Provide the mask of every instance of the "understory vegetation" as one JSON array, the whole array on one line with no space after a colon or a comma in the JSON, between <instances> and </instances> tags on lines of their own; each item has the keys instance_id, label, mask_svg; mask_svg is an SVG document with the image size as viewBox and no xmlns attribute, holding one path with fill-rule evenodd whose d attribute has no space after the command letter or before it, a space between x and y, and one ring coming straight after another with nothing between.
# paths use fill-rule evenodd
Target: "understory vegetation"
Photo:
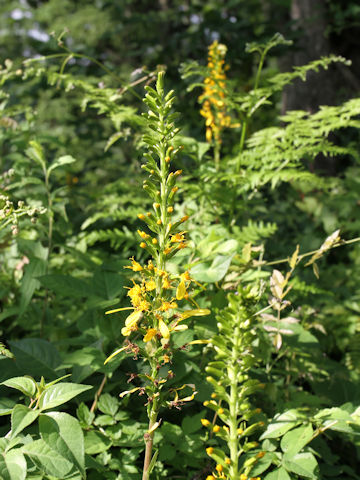
<instances>
[{"instance_id":1,"label":"understory vegetation","mask_svg":"<svg viewBox=\"0 0 360 480\"><path fill-rule=\"evenodd\" d=\"M198 40L201 18L192 17L187 33L174 32L179 49L169 39L170 58L147 46L144 56L129 35L129 59L123 64L103 38L110 34L111 11L83 5L82 15L99 30L78 33L75 13L72 19L74 35L59 23L41 47L3 58L0 68L0 328L1 332L0 357L0 479L7 480L156 480L299 480L360 479L360 236L359 97L340 90L335 103L314 109L280 110L284 94L319 75L350 71L351 61L338 54L328 54L285 70L279 68L278 59L297 45L268 27L257 31L261 18L242 7L253 28L240 53L221 28L205 31L206 42L191 53L191 35ZM36 14L38 35L60 7L51 1L36 9L29 3L8 2L9 18L26 22ZM139 31L144 18L124 15L124 34ZM338 4L331 1L334 32L346 27ZM166 8L157 13L179 24ZM127 59L125 46L119 43L119 50ZM349 16L356 5L349 1Z\"/></svg>"}]
</instances>

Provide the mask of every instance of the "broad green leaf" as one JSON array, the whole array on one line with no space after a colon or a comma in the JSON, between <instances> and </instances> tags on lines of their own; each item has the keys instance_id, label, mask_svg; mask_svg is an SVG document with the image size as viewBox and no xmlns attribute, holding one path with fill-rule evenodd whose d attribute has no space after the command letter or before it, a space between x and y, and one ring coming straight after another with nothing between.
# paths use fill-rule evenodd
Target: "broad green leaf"
<instances>
[{"instance_id":1,"label":"broad green leaf","mask_svg":"<svg viewBox=\"0 0 360 480\"><path fill-rule=\"evenodd\" d=\"M0 400L0 416L5 415L11 414L12 410L16 403L12 400L8 398L3 398L1 399Z\"/></svg>"},{"instance_id":2,"label":"broad green leaf","mask_svg":"<svg viewBox=\"0 0 360 480\"><path fill-rule=\"evenodd\" d=\"M34 422L39 415L39 410L33 410L26 406L22 405L16 405L13 410L11 416L11 438L15 437L24 429L29 425Z\"/></svg>"},{"instance_id":3,"label":"broad green leaf","mask_svg":"<svg viewBox=\"0 0 360 480\"><path fill-rule=\"evenodd\" d=\"M300 452L303 447L309 443L312 438L313 434L313 430L312 425L308 424L296 428L290 431L285 434L281 441L281 448L288 458Z\"/></svg>"},{"instance_id":4,"label":"broad green leaf","mask_svg":"<svg viewBox=\"0 0 360 480\"><path fill-rule=\"evenodd\" d=\"M48 176L50 176L50 173L57 168L62 166L74 163L76 161L73 157L69 155L64 155L66 156L62 156L55 160L48 169Z\"/></svg>"},{"instance_id":5,"label":"broad green leaf","mask_svg":"<svg viewBox=\"0 0 360 480\"><path fill-rule=\"evenodd\" d=\"M0 473L2 480L25 480L27 473L27 464L24 456L22 452L18 447L7 452L1 457L0 462Z\"/></svg>"},{"instance_id":6,"label":"broad green leaf","mask_svg":"<svg viewBox=\"0 0 360 480\"><path fill-rule=\"evenodd\" d=\"M287 472L283 467L281 467L276 470L267 474L265 478L264 476L264 480L291 480L291 478Z\"/></svg>"},{"instance_id":7,"label":"broad green leaf","mask_svg":"<svg viewBox=\"0 0 360 480\"><path fill-rule=\"evenodd\" d=\"M252 477L257 477L265 472L274 461L277 458L275 453L267 451L263 457L258 459L254 467L251 469L251 473Z\"/></svg>"},{"instance_id":8,"label":"broad green leaf","mask_svg":"<svg viewBox=\"0 0 360 480\"><path fill-rule=\"evenodd\" d=\"M35 376L43 376L48 379L53 379L59 376L55 370L61 363L61 358L55 346L46 340L33 338L30 338L17 341L8 341L15 356L17 365L22 372Z\"/></svg>"},{"instance_id":9,"label":"broad green leaf","mask_svg":"<svg viewBox=\"0 0 360 480\"><path fill-rule=\"evenodd\" d=\"M57 384L53 385L47 389L41 394L39 402L39 407L41 411L46 410L54 408L60 405L65 403L73 398L78 395L94 387L87 385L76 384L64 382L64 383Z\"/></svg>"},{"instance_id":10,"label":"broad green leaf","mask_svg":"<svg viewBox=\"0 0 360 480\"><path fill-rule=\"evenodd\" d=\"M108 438L99 432L95 431L90 431L85 433L85 452L90 455L92 455L104 452L110 448L112 444L109 438Z\"/></svg>"},{"instance_id":11,"label":"broad green leaf","mask_svg":"<svg viewBox=\"0 0 360 480\"><path fill-rule=\"evenodd\" d=\"M278 438L282 436L287 432L299 424L301 420L301 417L298 411L294 410L290 410L281 414L277 414L268 426L264 433L261 435L260 440L267 438Z\"/></svg>"},{"instance_id":12,"label":"broad green leaf","mask_svg":"<svg viewBox=\"0 0 360 480\"><path fill-rule=\"evenodd\" d=\"M73 467L73 464L60 455L58 452L49 447L47 443L44 440L40 439L32 442L28 443L22 447L22 451L32 459L32 460L39 468L44 470L48 474L63 480Z\"/></svg>"},{"instance_id":13,"label":"broad green leaf","mask_svg":"<svg viewBox=\"0 0 360 480\"><path fill-rule=\"evenodd\" d=\"M1 385L4 385L8 387L16 389L20 391L24 394L30 397L34 396L37 390L36 383L32 378L26 377L15 377L7 380L1 383Z\"/></svg>"},{"instance_id":14,"label":"broad green leaf","mask_svg":"<svg viewBox=\"0 0 360 480\"><path fill-rule=\"evenodd\" d=\"M71 463L75 464L84 479L86 477L85 470L85 462L84 439L82 430L77 419L66 413L60 412L53 412L39 416L39 426L40 434L43 440L52 448L58 452Z\"/></svg>"},{"instance_id":15,"label":"broad green leaf","mask_svg":"<svg viewBox=\"0 0 360 480\"><path fill-rule=\"evenodd\" d=\"M87 297L91 294L89 286L86 282L80 279L73 277L69 275L55 274L51 274L47 275L44 275L37 277L43 286L55 292L64 297L79 298Z\"/></svg>"},{"instance_id":16,"label":"broad green leaf","mask_svg":"<svg viewBox=\"0 0 360 480\"><path fill-rule=\"evenodd\" d=\"M98 405L97 406L99 410L105 414L112 416L116 416L115 415L119 407L119 401L114 397L107 393L104 394L99 397Z\"/></svg>"},{"instance_id":17,"label":"broad green leaf","mask_svg":"<svg viewBox=\"0 0 360 480\"><path fill-rule=\"evenodd\" d=\"M211 264L207 263L201 263L194 266L191 270L191 276L196 280L202 282L210 283L214 283L220 281L226 274L229 268L232 258L232 257L219 255L215 258Z\"/></svg>"},{"instance_id":18,"label":"broad green leaf","mask_svg":"<svg viewBox=\"0 0 360 480\"><path fill-rule=\"evenodd\" d=\"M341 408L337 407L332 407L334 408L328 408L320 410L315 416L314 418L319 419L323 421L333 421L337 420L348 421L353 422L354 421L349 412Z\"/></svg>"},{"instance_id":19,"label":"broad green leaf","mask_svg":"<svg viewBox=\"0 0 360 480\"><path fill-rule=\"evenodd\" d=\"M24 270L25 272L22 281L20 289L20 306L19 315L21 316L25 311L31 300L34 293L36 289L40 287L40 281L36 278L46 273L47 262L43 259L32 257L29 264L25 266Z\"/></svg>"},{"instance_id":20,"label":"broad green leaf","mask_svg":"<svg viewBox=\"0 0 360 480\"><path fill-rule=\"evenodd\" d=\"M184 434L187 435L195 432L200 430L202 427L201 422L201 418L204 418L206 412L204 410L199 413L193 416L185 416L182 422L181 427Z\"/></svg>"},{"instance_id":21,"label":"broad green leaf","mask_svg":"<svg viewBox=\"0 0 360 480\"><path fill-rule=\"evenodd\" d=\"M284 455L283 461L283 465L287 470L303 477L310 478L314 480L318 479L316 472L318 465L316 459L312 453L299 453L289 460Z\"/></svg>"},{"instance_id":22,"label":"broad green leaf","mask_svg":"<svg viewBox=\"0 0 360 480\"><path fill-rule=\"evenodd\" d=\"M94 275L91 286L92 290L97 293L95 294L103 299L110 300L114 299L117 296L124 291L124 287L126 284L125 278L119 273L109 272L105 270L98 270Z\"/></svg>"}]
</instances>

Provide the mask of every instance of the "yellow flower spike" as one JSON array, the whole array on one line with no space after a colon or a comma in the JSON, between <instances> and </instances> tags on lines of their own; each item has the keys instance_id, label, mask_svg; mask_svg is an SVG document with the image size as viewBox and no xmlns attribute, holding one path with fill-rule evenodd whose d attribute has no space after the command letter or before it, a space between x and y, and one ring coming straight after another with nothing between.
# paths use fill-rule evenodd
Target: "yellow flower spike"
<instances>
[{"instance_id":1,"label":"yellow flower spike","mask_svg":"<svg viewBox=\"0 0 360 480\"><path fill-rule=\"evenodd\" d=\"M153 328L149 328L151 329L148 329L144 337L143 336L143 341L146 342L150 341L155 335L156 337L157 331L157 330Z\"/></svg>"},{"instance_id":2,"label":"yellow flower spike","mask_svg":"<svg viewBox=\"0 0 360 480\"><path fill-rule=\"evenodd\" d=\"M201 419L201 423L204 427L208 427L211 423L209 420L205 419Z\"/></svg>"},{"instance_id":3,"label":"yellow flower spike","mask_svg":"<svg viewBox=\"0 0 360 480\"><path fill-rule=\"evenodd\" d=\"M163 320L161 318L159 321L159 329L161 334L164 339L169 339L170 337L170 332L167 326Z\"/></svg>"}]
</instances>

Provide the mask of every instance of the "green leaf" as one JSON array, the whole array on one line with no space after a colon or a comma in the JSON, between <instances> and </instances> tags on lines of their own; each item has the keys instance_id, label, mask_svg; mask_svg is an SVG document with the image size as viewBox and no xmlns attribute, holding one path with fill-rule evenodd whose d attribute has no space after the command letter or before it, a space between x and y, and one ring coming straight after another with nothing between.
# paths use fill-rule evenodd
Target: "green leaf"
<instances>
[{"instance_id":1,"label":"green leaf","mask_svg":"<svg viewBox=\"0 0 360 480\"><path fill-rule=\"evenodd\" d=\"M45 275L37 277L43 286L59 294L64 297L79 298L87 298L91 294L89 286L86 282L82 280L69 275L53 274Z\"/></svg>"},{"instance_id":2,"label":"green leaf","mask_svg":"<svg viewBox=\"0 0 360 480\"><path fill-rule=\"evenodd\" d=\"M228 270L231 263L232 257L219 255L215 258L211 264L207 263L201 263L191 268L191 274L194 279L201 282L214 283L220 281L226 274Z\"/></svg>"},{"instance_id":3,"label":"green leaf","mask_svg":"<svg viewBox=\"0 0 360 480\"><path fill-rule=\"evenodd\" d=\"M64 155L66 156L62 156L55 160L48 169L48 176L50 176L50 173L57 168L62 167L60 166L71 164L75 162L76 161L73 157L69 155Z\"/></svg>"},{"instance_id":4,"label":"green leaf","mask_svg":"<svg viewBox=\"0 0 360 480\"><path fill-rule=\"evenodd\" d=\"M264 480L291 480L291 478L287 472L283 467L280 467L280 468L274 471L267 474L265 478L264 476Z\"/></svg>"},{"instance_id":5,"label":"green leaf","mask_svg":"<svg viewBox=\"0 0 360 480\"><path fill-rule=\"evenodd\" d=\"M285 455L283 459L283 464L285 468L289 471L301 476L315 480L319 479L315 472L318 466L316 459L313 454L309 453L299 453L290 460L288 460Z\"/></svg>"},{"instance_id":6,"label":"green leaf","mask_svg":"<svg viewBox=\"0 0 360 480\"><path fill-rule=\"evenodd\" d=\"M285 452L287 457L289 458L300 452L304 446L308 444L312 438L313 434L313 428L309 423L308 425L304 425L294 429L289 432L285 434L281 441L281 447L284 453Z\"/></svg>"},{"instance_id":7,"label":"green leaf","mask_svg":"<svg viewBox=\"0 0 360 480\"><path fill-rule=\"evenodd\" d=\"M30 141L29 143L30 147L26 150L26 154L34 161L40 166L41 166L44 171L46 170L46 162L42 146L37 142L35 141Z\"/></svg>"},{"instance_id":8,"label":"green leaf","mask_svg":"<svg viewBox=\"0 0 360 480\"><path fill-rule=\"evenodd\" d=\"M16 405L13 410L11 416L11 438L15 437L24 429L29 425L34 422L34 420L38 417L40 412L37 410L33 410L26 406L22 405Z\"/></svg>"},{"instance_id":9,"label":"green leaf","mask_svg":"<svg viewBox=\"0 0 360 480\"><path fill-rule=\"evenodd\" d=\"M42 275L46 273L47 262L43 259L32 257L29 264L25 266L24 270L25 272L22 281L20 289L20 306L19 315L21 316L25 311L31 300L35 290L39 288L40 284L37 278Z\"/></svg>"},{"instance_id":10,"label":"green leaf","mask_svg":"<svg viewBox=\"0 0 360 480\"><path fill-rule=\"evenodd\" d=\"M41 395L39 401L39 406L40 410L47 410L58 406L65 403L73 398L78 395L92 388L92 386L64 382L59 384L53 385L45 390Z\"/></svg>"},{"instance_id":11,"label":"green leaf","mask_svg":"<svg viewBox=\"0 0 360 480\"><path fill-rule=\"evenodd\" d=\"M76 410L77 416L81 424L86 427L90 426L94 420L95 416L94 412L90 411L90 409L82 402Z\"/></svg>"},{"instance_id":12,"label":"green leaf","mask_svg":"<svg viewBox=\"0 0 360 480\"><path fill-rule=\"evenodd\" d=\"M51 412L40 417L39 422L39 428L41 437L47 444L70 462L76 465L76 467L84 479L86 477L85 470L85 462L84 439L83 433L78 421L69 414L61 412Z\"/></svg>"},{"instance_id":13,"label":"green leaf","mask_svg":"<svg viewBox=\"0 0 360 480\"><path fill-rule=\"evenodd\" d=\"M90 455L92 455L104 452L110 448L112 444L109 438L108 438L99 432L95 431L90 431L85 433L85 452Z\"/></svg>"},{"instance_id":14,"label":"green leaf","mask_svg":"<svg viewBox=\"0 0 360 480\"><path fill-rule=\"evenodd\" d=\"M183 433L186 435L193 433L201 429L202 427L201 422L201 418L204 418L205 412L204 410L199 413L193 416L185 416L183 420L181 426Z\"/></svg>"},{"instance_id":15,"label":"green leaf","mask_svg":"<svg viewBox=\"0 0 360 480\"><path fill-rule=\"evenodd\" d=\"M5 453L3 457L0 460L0 473L2 480L25 480L27 475L27 464L24 456L22 452L19 448L15 448Z\"/></svg>"},{"instance_id":16,"label":"green leaf","mask_svg":"<svg viewBox=\"0 0 360 480\"><path fill-rule=\"evenodd\" d=\"M281 414L277 414L268 426L265 432L261 435L260 440L267 438L277 438L283 436L287 432L299 424L301 420L301 416L297 410L290 410Z\"/></svg>"},{"instance_id":17,"label":"green leaf","mask_svg":"<svg viewBox=\"0 0 360 480\"><path fill-rule=\"evenodd\" d=\"M98 402L98 409L105 414L109 415L110 416L115 416L116 413L119 407L119 401L114 397L107 393L106 393L102 395L101 395Z\"/></svg>"},{"instance_id":18,"label":"green leaf","mask_svg":"<svg viewBox=\"0 0 360 480\"><path fill-rule=\"evenodd\" d=\"M2 382L1 385L4 385L8 387L16 389L20 391L24 394L30 397L34 397L35 394L37 390L37 388L35 380L29 377L14 377L9 379Z\"/></svg>"},{"instance_id":19,"label":"green leaf","mask_svg":"<svg viewBox=\"0 0 360 480\"><path fill-rule=\"evenodd\" d=\"M8 398L3 398L1 399L0 400L0 416L5 415L11 414L12 410L16 403L12 400Z\"/></svg>"},{"instance_id":20,"label":"green leaf","mask_svg":"<svg viewBox=\"0 0 360 480\"><path fill-rule=\"evenodd\" d=\"M8 341L16 358L16 364L22 372L36 376L43 376L46 378L54 378L58 377L58 373L54 370L61 364L61 358L56 348L49 342L42 339L30 338L17 341Z\"/></svg>"},{"instance_id":21,"label":"green leaf","mask_svg":"<svg viewBox=\"0 0 360 480\"><path fill-rule=\"evenodd\" d=\"M43 470L49 475L62 479L70 472L73 467L73 464L60 455L58 452L49 447L45 441L41 439L26 444L22 448L23 452L30 457L35 464L42 470Z\"/></svg>"}]
</instances>

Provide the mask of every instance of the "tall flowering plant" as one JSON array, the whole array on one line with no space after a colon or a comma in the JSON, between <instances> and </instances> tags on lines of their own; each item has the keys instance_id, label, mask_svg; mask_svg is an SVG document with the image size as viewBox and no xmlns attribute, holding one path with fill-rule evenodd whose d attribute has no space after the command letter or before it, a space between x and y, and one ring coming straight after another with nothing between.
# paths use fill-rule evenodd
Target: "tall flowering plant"
<instances>
[{"instance_id":1,"label":"tall flowering plant","mask_svg":"<svg viewBox=\"0 0 360 480\"><path fill-rule=\"evenodd\" d=\"M145 223L147 230L138 230L140 245L151 257L143 265L131 257L131 264L128 268L134 272L133 286L128 287L128 295L131 305L106 312L110 314L125 310L132 311L126 319L121 331L126 340L124 345L107 358L107 362L123 350L132 353L135 358L140 357L148 363L148 373L133 375L143 381L143 385L124 392L120 396L136 392L147 395L147 413L149 420L148 430L144 434L145 454L142 480L148 480L156 461L156 453L152 455L154 435L160 424L159 411L163 406L176 407L193 398L195 393L195 385L185 385L169 388L166 383L175 376L170 368L161 369L162 366L169 366L174 352L172 337L175 333L189 328L184 321L190 317L210 314L208 310L199 308L180 310L179 302L190 301L189 290L192 281L188 271L174 275L167 271L167 262L180 251L187 247L186 231L181 228L188 217L175 218L174 202L178 189L176 182L182 170L171 171L171 163L182 147L173 146L173 139L179 131L173 123L179 114L171 112L174 99L174 91L165 94L163 84L164 72L159 72L155 89L146 86L147 93L144 100L149 112L144 114L149 130L142 136L148 150L144 155L146 162L142 167L150 174L143 186L153 201L153 211L138 214L138 218ZM189 396L181 398L178 393L187 386L192 390Z\"/></svg>"},{"instance_id":2,"label":"tall flowering plant","mask_svg":"<svg viewBox=\"0 0 360 480\"><path fill-rule=\"evenodd\" d=\"M221 135L223 130L230 127L237 127L241 125L233 124L226 105L226 73L227 66L225 63L225 58L227 47L216 40L209 46L208 53L207 75L204 81L205 86L203 92L198 99L202 106L200 113L205 119L206 133L206 138L207 142L212 143L214 147L214 158L217 167L220 159L220 149L222 141Z\"/></svg>"}]
</instances>

